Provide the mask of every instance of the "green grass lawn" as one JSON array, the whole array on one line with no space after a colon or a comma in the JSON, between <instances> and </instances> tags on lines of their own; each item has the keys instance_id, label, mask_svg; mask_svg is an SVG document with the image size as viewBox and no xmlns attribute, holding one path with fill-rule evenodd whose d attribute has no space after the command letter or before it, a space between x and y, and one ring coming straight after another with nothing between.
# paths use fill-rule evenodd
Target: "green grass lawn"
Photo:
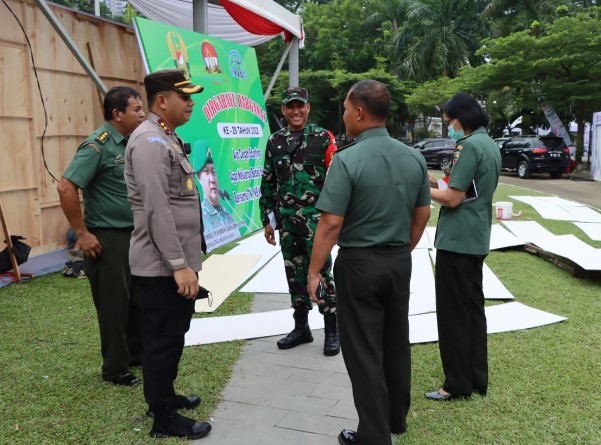
<instances>
[{"instance_id":1,"label":"green grass lawn","mask_svg":"<svg viewBox=\"0 0 601 445\"><path fill-rule=\"evenodd\" d=\"M569 318L565 322L530 330L490 335L489 340L490 387L488 397L474 396L471 400L437 403L423 399L423 392L439 388L443 378L437 344L414 345L413 350L413 403L409 416L409 432L398 440L398 444L533 444L601 444L601 399L598 395L601 378L601 280L576 278L541 258L518 250L490 252L487 263L519 302ZM58 273L0 289L0 444L135 444L158 443L147 436L152 422L144 416L145 406L141 384L133 388L117 387L101 381L99 343L96 320L87 280L67 279ZM200 394L204 402L192 414L201 420L209 419L227 382L244 341L185 348L176 385L181 394ZM525 204L514 202L514 212L522 211L521 220L537 220L555 234L572 233L599 249L601 244L593 242L572 223L541 220L535 211ZM254 297L250 294L234 293L212 316L247 313ZM508 195L531 195L540 193L514 187L499 186L495 201L508 201ZM159 441L164 444L183 443L176 439ZM436 223L437 210L433 210L431 225Z\"/></svg>"}]
</instances>

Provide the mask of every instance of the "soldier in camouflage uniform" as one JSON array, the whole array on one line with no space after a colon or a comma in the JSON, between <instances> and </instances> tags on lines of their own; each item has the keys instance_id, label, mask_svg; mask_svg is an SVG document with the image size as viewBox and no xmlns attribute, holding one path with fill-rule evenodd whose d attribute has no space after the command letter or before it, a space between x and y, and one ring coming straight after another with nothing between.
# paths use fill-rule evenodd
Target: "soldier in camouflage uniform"
<instances>
[{"instance_id":1,"label":"soldier in camouflage uniform","mask_svg":"<svg viewBox=\"0 0 601 445\"><path fill-rule=\"evenodd\" d=\"M284 90L282 97L282 112L288 123L286 127L272 134L267 143L261 188L260 209L266 240L275 246L274 227L270 224L269 214L273 211L280 234L280 242L294 315L295 327L288 335L277 342L279 349L289 349L303 343L313 342L313 338L308 323L308 311L312 309L312 304L307 292L307 276L315 230L321 214L315 206L325 180L327 168L336 149L334 137L330 132L308 121L310 108L307 89L297 87ZM331 270L332 262L330 256L321 271L325 284L323 301L318 310L324 315L325 331L324 354L328 356L336 355L340 351L336 321L335 287Z\"/></svg>"}]
</instances>

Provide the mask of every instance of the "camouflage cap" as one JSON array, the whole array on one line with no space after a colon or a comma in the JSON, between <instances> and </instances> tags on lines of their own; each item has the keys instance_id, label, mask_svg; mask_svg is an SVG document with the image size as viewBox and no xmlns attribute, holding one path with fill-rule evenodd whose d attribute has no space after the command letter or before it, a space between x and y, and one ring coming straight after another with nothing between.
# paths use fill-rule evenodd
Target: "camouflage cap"
<instances>
[{"instance_id":1,"label":"camouflage cap","mask_svg":"<svg viewBox=\"0 0 601 445\"><path fill-rule=\"evenodd\" d=\"M304 103L308 103L309 101L308 91L304 88L298 87L292 87L294 88L289 88L283 91L282 96L282 105L285 105L291 102L296 100Z\"/></svg>"},{"instance_id":2,"label":"camouflage cap","mask_svg":"<svg viewBox=\"0 0 601 445\"><path fill-rule=\"evenodd\" d=\"M146 92L149 95L165 91L176 91L186 95L199 93L203 91L204 87L192 83L188 74L184 69L169 69L154 72L145 76L144 81Z\"/></svg>"},{"instance_id":3,"label":"camouflage cap","mask_svg":"<svg viewBox=\"0 0 601 445\"><path fill-rule=\"evenodd\" d=\"M197 173L203 169L207 163L214 163L211 152L207 142L204 140L200 139L196 141L192 150L192 164L194 172Z\"/></svg>"}]
</instances>

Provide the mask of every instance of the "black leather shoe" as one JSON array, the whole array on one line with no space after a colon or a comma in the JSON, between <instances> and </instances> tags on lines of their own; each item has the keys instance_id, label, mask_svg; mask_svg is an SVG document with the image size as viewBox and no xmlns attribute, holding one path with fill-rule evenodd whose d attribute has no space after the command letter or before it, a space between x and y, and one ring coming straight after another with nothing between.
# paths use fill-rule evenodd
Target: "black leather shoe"
<instances>
[{"instance_id":1,"label":"black leather shoe","mask_svg":"<svg viewBox=\"0 0 601 445\"><path fill-rule=\"evenodd\" d=\"M108 378L109 377L103 377L103 380L110 382L116 385L127 386L134 386L141 383L141 379L128 371L117 376Z\"/></svg>"},{"instance_id":2,"label":"black leather shoe","mask_svg":"<svg viewBox=\"0 0 601 445\"><path fill-rule=\"evenodd\" d=\"M352 444L356 444L360 443L358 433L349 429L343 429L340 433L338 437L339 444L343 445Z\"/></svg>"},{"instance_id":3,"label":"black leather shoe","mask_svg":"<svg viewBox=\"0 0 601 445\"><path fill-rule=\"evenodd\" d=\"M300 330L295 329L292 331L285 337L277 341L277 345L279 349L288 349L293 348L301 344L313 342L313 337L310 329L308 328Z\"/></svg>"},{"instance_id":4,"label":"black leather shoe","mask_svg":"<svg viewBox=\"0 0 601 445\"><path fill-rule=\"evenodd\" d=\"M195 408L199 406L201 402L200 396L195 395L185 396L181 395L177 395L176 400L173 404L174 409L185 409L190 410ZM146 417L154 417L154 412L150 409L146 411Z\"/></svg>"},{"instance_id":5,"label":"black leather shoe","mask_svg":"<svg viewBox=\"0 0 601 445\"><path fill-rule=\"evenodd\" d=\"M168 415L162 415L154 420L153 426L149 433L152 438L162 438L177 437L184 438L188 440L195 440L205 437L211 431L212 427L210 423L206 422L198 422L192 419L183 416L176 412L173 412Z\"/></svg>"}]
</instances>

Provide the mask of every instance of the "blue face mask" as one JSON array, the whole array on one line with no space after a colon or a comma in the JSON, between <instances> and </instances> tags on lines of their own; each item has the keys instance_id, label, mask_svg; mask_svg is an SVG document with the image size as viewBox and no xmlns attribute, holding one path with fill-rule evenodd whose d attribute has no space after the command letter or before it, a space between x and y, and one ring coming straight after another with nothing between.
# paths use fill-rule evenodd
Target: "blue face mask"
<instances>
[{"instance_id":1,"label":"blue face mask","mask_svg":"<svg viewBox=\"0 0 601 445\"><path fill-rule=\"evenodd\" d=\"M454 125L450 125L448 128L448 133L449 137L455 140L458 140L465 136L463 128L459 130L455 130Z\"/></svg>"}]
</instances>

